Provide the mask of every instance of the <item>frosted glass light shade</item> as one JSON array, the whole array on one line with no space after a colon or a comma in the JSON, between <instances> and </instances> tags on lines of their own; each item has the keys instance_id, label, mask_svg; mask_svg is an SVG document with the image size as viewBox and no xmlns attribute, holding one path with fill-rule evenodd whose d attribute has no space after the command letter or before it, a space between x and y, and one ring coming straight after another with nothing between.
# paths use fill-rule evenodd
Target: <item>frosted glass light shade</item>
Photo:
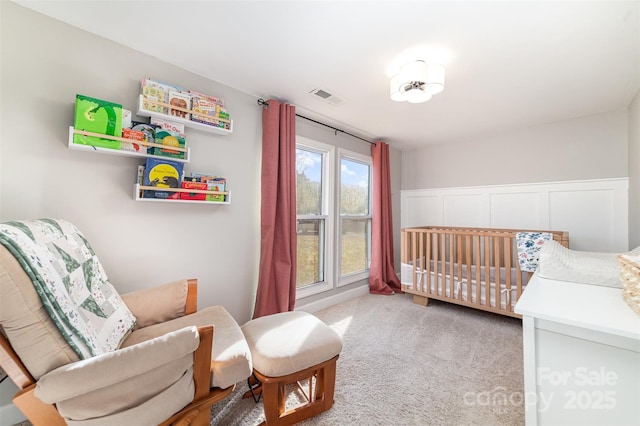
<instances>
[{"instance_id":1,"label":"frosted glass light shade","mask_svg":"<svg viewBox=\"0 0 640 426\"><path fill-rule=\"evenodd\" d=\"M420 103L425 102L431 99L431 95L425 91L420 89L413 89L405 93L406 100L410 103Z\"/></svg>"},{"instance_id":2,"label":"frosted glass light shade","mask_svg":"<svg viewBox=\"0 0 640 426\"><path fill-rule=\"evenodd\" d=\"M439 64L430 63L427 67L426 79L424 80L426 84L426 89L429 93L434 94L440 93L444 89L445 81L445 70L443 66Z\"/></svg>"},{"instance_id":3,"label":"frosted glass light shade","mask_svg":"<svg viewBox=\"0 0 640 426\"><path fill-rule=\"evenodd\" d=\"M390 88L390 96L393 101L403 101L405 100L403 95L401 91L400 92L401 82L401 76L402 75L398 74L391 79Z\"/></svg>"}]
</instances>

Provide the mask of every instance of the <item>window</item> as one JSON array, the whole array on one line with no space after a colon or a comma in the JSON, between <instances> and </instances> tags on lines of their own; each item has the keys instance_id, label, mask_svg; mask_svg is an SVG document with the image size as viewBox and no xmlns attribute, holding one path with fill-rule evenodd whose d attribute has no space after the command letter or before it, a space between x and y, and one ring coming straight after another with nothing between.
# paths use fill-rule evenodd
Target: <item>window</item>
<instances>
[{"instance_id":1,"label":"window","mask_svg":"<svg viewBox=\"0 0 640 426\"><path fill-rule=\"evenodd\" d=\"M304 297L367 278L370 262L371 198L371 158L366 156L343 150L337 150L332 146L298 136L296 150L297 270L297 289L298 297Z\"/></svg>"},{"instance_id":2,"label":"window","mask_svg":"<svg viewBox=\"0 0 640 426\"><path fill-rule=\"evenodd\" d=\"M296 200L297 222L297 274L296 278L298 293L301 297L323 291L332 287L331 274L333 270L332 262L328 261L332 239L333 221L329 214L333 210L332 193L331 186L333 181L332 177L334 149L330 146L302 138L298 138L296 150Z\"/></svg>"},{"instance_id":3,"label":"window","mask_svg":"<svg viewBox=\"0 0 640 426\"><path fill-rule=\"evenodd\" d=\"M340 284L347 284L367 277L370 264L371 230L371 159L366 157L341 151L340 158L340 237L339 241L340 247Z\"/></svg>"}]
</instances>

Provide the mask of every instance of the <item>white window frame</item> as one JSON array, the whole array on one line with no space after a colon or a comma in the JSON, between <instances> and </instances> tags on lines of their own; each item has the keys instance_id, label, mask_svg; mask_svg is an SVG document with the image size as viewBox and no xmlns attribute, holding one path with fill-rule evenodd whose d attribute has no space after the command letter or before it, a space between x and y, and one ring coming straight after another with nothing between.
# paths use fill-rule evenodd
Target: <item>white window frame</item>
<instances>
[{"instance_id":1,"label":"white window frame","mask_svg":"<svg viewBox=\"0 0 640 426\"><path fill-rule=\"evenodd\" d=\"M369 166L369 183L368 187L369 191L368 198L369 202L368 211L368 215L349 215L341 216L340 211L341 171L338 177L338 184L336 187L336 195L334 198L338 200L338 208L336 211L337 223L338 223L336 235L338 249L335 263L337 278L337 286L341 287L364 279L368 279L370 270L371 254L371 231L372 209L372 180L373 172L372 157L344 149L338 149L338 157L335 163L341 168L342 159L344 159L365 164ZM369 228L367 245L368 249L367 258L367 267L364 271L343 275L341 271L342 257L342 246L341 242L342 230L342 219L369 219Z\"/></svg>"},{"instance_id":2,"label":"white window frame","mask_svg":"<svg viewBox=\"0 0 640 426\"><path fill-rule=\"evenodd\" d=\"M323 160L322 175L322 196L321 215L297 215L297 219L319 219L324 218L325 222L324 237L324 250L319 254L322 258L318 260L325 264L324 279L325 280L302 287L296 289L296 299L300 299L323 292L330 290L334 288L334 269L335 261L332 256L334 252L335 218L335 204L334 200L335 190L335 153L336 149L334 146L296 135L296 148L315 152L322 155Z\"/></svg>"}]
</instances>

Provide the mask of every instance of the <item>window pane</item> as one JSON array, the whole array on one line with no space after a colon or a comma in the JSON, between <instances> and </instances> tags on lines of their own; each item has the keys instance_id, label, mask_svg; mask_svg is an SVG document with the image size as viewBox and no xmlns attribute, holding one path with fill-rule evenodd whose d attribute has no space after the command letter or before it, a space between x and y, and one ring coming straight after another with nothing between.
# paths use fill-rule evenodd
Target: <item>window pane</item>
<instances>
[{"instance_id":1,"label":"window pane","mask_svg":"<svg viewBox=\"0 0 640 426\"><path fill-rule=\"evenodd\" d=\"M319 282L324 281L324 219L313 219L309 220L297 220L297 287L301 287Z\"/></svg>"},{"instance_id":2,"label":"window pane","mask_svg":"<svg viewBox=\"0 0 640 426\"><path fill-rule=\"evenodd\" d=\"M321 208L322 204L321 200L322 188L321 178L322 174L322 154L302 149L296 149L296 202L298 215L321 214Z\"/></svg>"},{"instance_id":3,"label":"window pane","mask_svg":"<svg viewBox=\"0 0 640 426\"><path fill-rule=\"evenodd\" d=\"M341 268L341 275L343 276L358 272L362 272L368 270L368 259L369 225L370 219L342 219L341 242L342 251Z\"/></svg>"},{"instance_id":4,"label":"window pane","mask_svg":"<svg viewBox=\"0 0 640 426\"><path fill-rule=\"evenodd\" d=\"M369 181L370 167L369 165L342 158L341 161L341 190L340 214L355 215L369 215Z\"/></svg>"}]
</instances>

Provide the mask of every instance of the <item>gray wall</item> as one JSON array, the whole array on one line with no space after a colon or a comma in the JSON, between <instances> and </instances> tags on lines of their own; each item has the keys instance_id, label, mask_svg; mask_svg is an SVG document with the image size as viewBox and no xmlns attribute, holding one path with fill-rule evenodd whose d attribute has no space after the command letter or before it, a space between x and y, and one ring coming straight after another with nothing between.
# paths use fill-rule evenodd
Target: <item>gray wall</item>
<instances>
[{"instance_id":1,"label":"gray wall","mask_svg":"<svg viewBox=\"0 0 640 426\"><path fill-rule=\"evenodd\" d=\"M628 115L629 129L629 146L628 157L629 179L629 245L631 249L640 246L640 89L635 96L629 107Z\"/></svg>"},{"instance_id":2,"label":"gray wall","mask_svg":"<svg viewBox=\"0 0 640 426\"><path fill-rule=\"evenodd\" d=\"M122 293L185 277L199 278L199 307L221 303L241 323L249 319L252 313L258 271L260 211L261 111L254 97L26 9L11 2L2 2L2 135L0 149L0 220L52 217L68 219L79 226L89 239L104 265L110 279ZM210 172L227 178L232 197L232 205L208 205L135 202L132 197L137 168L145 160L68 150L68 127L73 124L74 99L77 93L120 103L126 108L135 111L140 82L145 76L223 98L234 121L234 133L228 136L217 136L187 128L187 143L191 150L191 162L185 166L188 171ZM298 118L298 134L364 154L370 154L370 144ZM399 228L399 200L401 153L391 148L394 224ZM336 293L367 283L362 282L340 289ZM311 299L315 300L331 295L324 293ZM395 246L399 260L399 240Z\"/></svg>"},{"instance_id":3,"label":"gray wall","mask_svg":"<svg viewBox=\"0 0 640 426\"><path fill-rule=\"evenodd\" d=\"M64 218L76 224L86 235L99 256L111 280L119 291L126 292L178 279L194 277L199 279L199 307L221 303L240 323L248 320L252 312L259 246L259 192L261 113L254 97L38 14L9 2L2 1L2 108L0 192L0 221L45 217ZM68 149L68 127L73 124L74 100L77 93L120 103L126 108L135 111L140 82L145 76L223 98L234 121L234 133L228 136L220 136L187 129L187 143L191 150L191 163L186 165L187 170L213 173L227 178L232 197L232 205L135 202L132 194L138 166L144 159L105 155Z\"/></svg>"},{"instance_id":4,"label":"gray wall","mask_svg":"<svg viewBox=\"0 0 640 426\"><path fill-rule=\"evenodd\" d=\"M99 256L112 282L122 293L178 279L195 277L199 279L199 307L221 304L241 323L249 320L253 309L258 270L260 209L261 111L254 97L31 11L10 2L0 1L1 29L1 54L0 221L47 217L67 219L79 226ZM187 143L191 150L191 163L186 165L187 171L210 172L227 178L232 197L232 205L219 205L135 202L132 195L138 166L144 159L105 155L68 149L68 129L73 123L74 101L77 93L120 103L126 108L135 111L140 82L145 77L173 83L183 87L223 98L234 121L234 133L228 136L218 136L187 129ZM370 145L298 119L299 134L365 154L370 153ZM400 151L391 149L395 224L399 228ZM8 380L0 388L0 413L6 407L16 388ZM333 292L337 293L367 283L360 282ZM317 300L330 294L313 296Z\"/></svg>"},{"instance_id":5,"label":"gray wall","mask_svg":"<svg viewBox=\"0 0 640 426\"><path fill-rule=\"evenodd\" d=\"M482 137L460 143L431 145L419 150L402 152L402 189L418 189L559 181L622 177L628 176L628 136L627 127L628 113L625 109L617 111L533 127L507 133Z\"/></svg>"}]
</instances>

